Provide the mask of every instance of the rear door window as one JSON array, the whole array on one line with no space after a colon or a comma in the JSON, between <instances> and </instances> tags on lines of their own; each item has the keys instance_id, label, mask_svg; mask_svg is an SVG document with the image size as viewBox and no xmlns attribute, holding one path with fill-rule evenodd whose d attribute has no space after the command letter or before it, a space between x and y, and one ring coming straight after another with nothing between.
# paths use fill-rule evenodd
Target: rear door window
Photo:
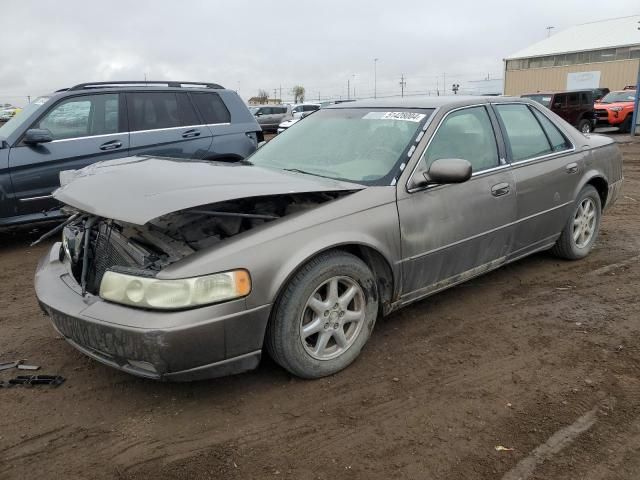
<instances>
[{"instance_id":1,"label":"rear door window","mask_svg":"<svg viewBox=\"0 0 640 480\"><path fill-rule=\"evenodd\" d=\"M151 130L176 127L197 125L201 123L189 98L186 93L164 92L136 92L128 95L128 106L131 131Z\"/></svg>"},{"instance_id":2,"label":"rear door window","mask_svg":"<svg viewBox=\"0 0 640 480\"><path fill-rule=\"evenodd\" d=\"M502 124L506 134L511 152L512 161L516 162L548 154L552 151L548 139L541 126L527 106L523 104L498 104L494 105Z\"/></svg>"},{"instance_id":3,"label":"rear door window","mask_svg":"<svg viewBox=\"0 0 640 480\"><path fill-rule=\"evenodd\" d=\"M191 97L199 112L204 122L208 124L230 123L231 119L230 114L226 106L220 97L214 93L191 93Z\"/></svg>"},{"instance_id":4,"label":"rear door window","mask_svg":"<svg viewBox=\"0 0 640 480\"><path fill-rule=\"evenodd\" d=\"M318 109L319 109L319 107L315 105L306 105L303 107L303 111L308 112L314 111Z\"/></svg>"},{"instance_id":5,"label":"rear door window","mask_svg":"<svg viewBox=\"0 0 640 480\"><path fill-rule=\"evenodd\" d=\"M553 152L556 152L570 149L572 146L570 142L552 122L543 114L534 108L533 111L536 117L541 124L551 144Z\"/></svg>"},{"instance_id":6,"label":"rear door window","mask_svg":"<svg viewBox=\"0 0 640 480\"><path fill-rule=\"evenodd\" d=\"M567 95L555 95L553 101L553 107L556 108L562 108L566 107L567 103Z\"/></svg>"},{"instance_id":7,"label":"rear door window","mask_svg":"<svg viewBox=\"0 0 640 480\"><path fill-rule=\"evenodd\" d=\"M31 127L45 129L50 131L54 140L118 133L119 129L119 94L102 94L100 95L89 95L69 98L59 103L51 110L36 124Z\"/></svg>"},{"instance_id":8,"label":"rear door window","mask_svg":"<svg viewBox=\"0 0 640 480\"><path fill-rule=\"evenodd\" d=\"M577 93L573 93L568 95L568 102L569 106L576 106L580 104L579 100L579 96Z\"/></svg>"}]
</instances>

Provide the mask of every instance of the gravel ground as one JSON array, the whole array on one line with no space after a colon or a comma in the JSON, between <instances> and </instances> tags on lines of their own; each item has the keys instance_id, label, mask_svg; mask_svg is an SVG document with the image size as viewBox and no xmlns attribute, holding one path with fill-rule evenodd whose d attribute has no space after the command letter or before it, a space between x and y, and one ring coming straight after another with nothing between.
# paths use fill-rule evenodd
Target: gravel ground
<instances>
[{"instance_id":1,"label":"gravel ground","mask_svg":"<svg viewBox=\"0 0 640 480\"><path fill-rule=\"evenodd\" d=\"M27 246L38 233L25 231L0 235L0 362L20 358L43 366L42 373L63 374L68 380L60 388L0 389L0 478L173 479L338 479L537 479L572 480L637 479L640 468L640 268L640 144L620 143L625 157L625 186L618 204L605 216L597 247L585 261L562 262L543 252L413 305L379 322L367 347L352 367L332 377L310 382L293 378L266 358L258 370L238 376L190 384L162 384L136 378L100 365L80 354L58 337L39 309L31 286L36 261L51 245ZM18 371L0 372L0 380L7 380Z\"/></svg>"}]
</instances>

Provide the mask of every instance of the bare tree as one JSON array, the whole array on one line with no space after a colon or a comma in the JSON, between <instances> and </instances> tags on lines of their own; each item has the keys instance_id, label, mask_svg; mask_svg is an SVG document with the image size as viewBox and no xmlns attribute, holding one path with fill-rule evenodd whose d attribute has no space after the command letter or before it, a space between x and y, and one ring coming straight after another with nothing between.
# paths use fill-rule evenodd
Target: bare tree
<instances>
[{"instance_id":1,"label":"bare tree","mask_svg":"<svg viewBox=\"0 0 640 480\"><path fill-rule=\"evenodd\" d=\"M294 103L300 103L304 102L305 93L305 89L302 85L297 85L293 87L292 92L294 96Z\"/></svg>"},{"instance_id":2,"label":"bare tree","mask_svg":"<svg viewBox=\"0 0 640 480\"><path fill-rule=\"evenodd\" d=\"M258 92L258 96L257 96L261 104L264 104L268 102L268 93L267 91L263 89L259 89Z\"/></svg>"}]
</instances>

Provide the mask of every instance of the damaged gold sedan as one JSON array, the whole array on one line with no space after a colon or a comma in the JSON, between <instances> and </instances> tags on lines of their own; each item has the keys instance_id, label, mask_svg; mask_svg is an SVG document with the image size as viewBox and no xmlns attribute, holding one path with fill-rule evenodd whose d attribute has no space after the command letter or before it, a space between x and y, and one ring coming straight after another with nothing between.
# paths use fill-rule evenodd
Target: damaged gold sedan
<instances>
[{"instance_id":1,"label":"damaged gold sedan","mask_svg":"<svg viewBox=\"0 0 640 480\"><path fill-rule=\"evenodd\" d=\"M257 367L265 347L275 361L297 376L314 378L335 373L355 360L371 334L377 318L411 302L535 252L550 249L563 258L576 259L587 255L596 241L602 210L615 202L623 180L619 150L607 137L584 135L548 111L520 98L440 98L367 101L338 105L314 113L281 134L246 160L234 164L152 157L134 157L100 163L63 175L62 185L54 194L72 216L62 227L62 238L40 262L36 275L36 295L58 331L76 348L101 362L136 375L163 380L194 380L241 372Z\"/></svg>"}]
</instances>

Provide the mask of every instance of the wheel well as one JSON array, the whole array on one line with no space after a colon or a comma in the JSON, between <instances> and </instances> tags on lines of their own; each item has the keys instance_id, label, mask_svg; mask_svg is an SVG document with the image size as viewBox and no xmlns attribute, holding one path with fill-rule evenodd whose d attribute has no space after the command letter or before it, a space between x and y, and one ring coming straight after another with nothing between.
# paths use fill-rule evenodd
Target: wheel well
<instances>
[{"instance_id":1,"label":"wheel well","mask_svg":"<svg viewBox=\"0 0 640 480\"><path fill-rule=\"evenodd\" d=\"M592 185L598 192L601 200L602 208L605 208L608 192L608 185L606 181L601 177L594 177L587 182L588 185Z\"/></svg>"},{"instance_id":2,"label":"wheel well","mask_svg":"<svg viewBox=\"0 0 640 480\"><path fill-rule=\"evenodd\" d=\"M391 267L385 257L375 249L370 247L358 244L352 244L348 245L341 245L335 249L342 250L350 253L356 256L366 263L372 271L376 279L379 296L379 305L380 313L384 315L390 312L394 288L394 280Z\"/></svg>"}]
</instances>

